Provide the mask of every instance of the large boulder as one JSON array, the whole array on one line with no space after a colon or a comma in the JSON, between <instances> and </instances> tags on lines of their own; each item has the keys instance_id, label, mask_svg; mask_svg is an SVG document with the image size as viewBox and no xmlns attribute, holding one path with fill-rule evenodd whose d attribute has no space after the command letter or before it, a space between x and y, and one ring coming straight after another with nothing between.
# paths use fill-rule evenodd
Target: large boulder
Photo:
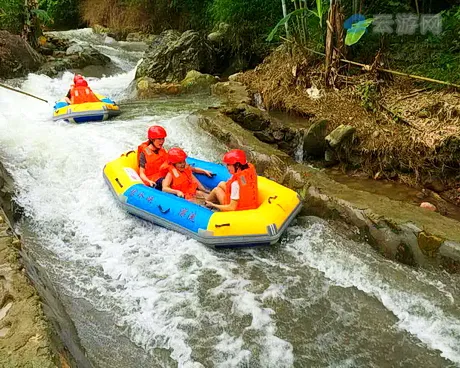
<instances>
[{"instance_id":1,"label":"large boulder","mask_svg":"<svg viewBox=\"0 0 460 368\"><path fill-rule=\"evenodd\" d=\"M86 75L98 75L101 73L92 73L88 70L84 69L90 67L104 67L110 64L111 60L110 58L104 55L90 45L71 43L63 43L53 52L53 56L48 58L48 60L40 69L38 72L49 76L54 76L65 70L75 70L83 72Z\"/></svg>"},{"instance_id":2,"label":"large boulder","mask_svg":"<svg viewBox=\"0 0 460 368\"><path fill-rule=\"evenodd\" d=\"M183 89L182 85L178 83L159 83L155 82L152 78L147 77L143 77L136 81L136 90L138 99L150 99L165 95L176 95L181 93Z\"/></svg>"},{"instance_id":3,"label":"large boulder","mask_svg":"<svg viewBox=\"0 0 460 368\"><path fill-rule=\"evenodd\" d=\"M6 31L0 31L0 78L10 78L24 76L29 72L36 71L40 66L43 61L42 56L37 53L30 45L19 36L11 34Z\"/></svg>"},{"instance_id":4,"label":"large boulder","mask_svg":"<svg viewBox=\"0 0 460 368\"><path fill-rule=\"evenodd\" d=\"M305 135L304 140L303 151L304 158L312 157L317 158L324 157L326 149L326 142L325 138L327 134L327 130L328 120L321 120L312 124Z\"/></svg>"},{"instance_id":5,"label":"large boulder","mask_svg":"<svg viewBox=\"0 0 460 368\"><path fill-rule=\"evenodd\" d=\"M153 79L157 83L164 83L179 82L185 78L188 71L195 70L204 73L212 73L214 68L214 52L208 41L197 32L189 30L183 33L173 30L168 30L160 34L151 44L145 54L143 60L138 67L136 73L136 79L142 77L146 76Z\"/></svg>"},{"instance_id":6,"label":"large boulder","mask_svg":"<svg viewBox=\"0 0 460 368\"><path fill-rule=\"evenodd\" d=\"M184 91L191 92L206 91L210 92L210 87L214 84L218 82L218 78L208 74L204 74L199 72L195 70L190 70L186 76L180 83L184 90Z\"/></svg>"},{"instance_id":7,"label":"large boulder","mask_svg":"<svg viewBox=\"0 0 460 368\"><path fill-rule=\"evenodd\" d=\"M73 68L83 68L89 65L105 65L111 62L110 58L102 54L97 50L91 46L87 45L83 45L73 44L66 50L66 54Z\"/></svg>"}]
</instances>

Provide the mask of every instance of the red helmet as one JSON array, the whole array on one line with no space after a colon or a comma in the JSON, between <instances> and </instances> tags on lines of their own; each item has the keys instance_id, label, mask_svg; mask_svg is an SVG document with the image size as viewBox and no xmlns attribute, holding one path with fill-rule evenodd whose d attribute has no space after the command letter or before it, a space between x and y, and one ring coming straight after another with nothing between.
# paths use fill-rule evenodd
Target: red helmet
<instances>
[{"instance_id":1,"label":"red helmet","mask_svg":"<svg viewBox=\"0 0 460 368\"><path fill-rule=\"evenodd\" d=\"M237 149L234 149L229 151L224 155L223 160L224 163L233 165L237 163L239 163L243 165L247 164L247 161L245 152L241 150Z\"/></svg>"},{"instance_id":2,"label":"red helmet","mask_svg":"<svg viewBox=\"0 0 460 368\"><path fill-rule=\"evenodd\" d=\"M183 161L187 158L187 154L180 148L174 147L176 148L171 148L168 152L168 162L173 164L178 163Z\"/></svg>"},{"instance_id":3,"label":"red helmet","mask_svg":"<svg viewBox=\"0 0 460 368\"><path fill-rule=\"evenodd\" d=\"M156 125L152 126L151 126L148 131L148 139L152 140L154 139L158 139L165 138L167 135L166 131L163 127Z\"/></svg>"},{"instance_id":4,"label":"red helmet","mask_svg":"<svg viewBox=\"0 0 460 368\"><path fill-rule=\"evenodd\" d=\"M74 85L77 81L77 80L81 79L85 79L81 76L83 75L77 74L74 76L73 82L74 80Z\"/></svg>"},{"instance_id":5,"label":"red helmet","mask_svg":"<svg viewBox=\"0 0 460 368\"><path fill-rule=\"evenodd\" d=\"M81 79L77 79L75 83L75 86L78 87L88 87L88 85L87 81L82 78Z\"/></svg>"}]
</instances>

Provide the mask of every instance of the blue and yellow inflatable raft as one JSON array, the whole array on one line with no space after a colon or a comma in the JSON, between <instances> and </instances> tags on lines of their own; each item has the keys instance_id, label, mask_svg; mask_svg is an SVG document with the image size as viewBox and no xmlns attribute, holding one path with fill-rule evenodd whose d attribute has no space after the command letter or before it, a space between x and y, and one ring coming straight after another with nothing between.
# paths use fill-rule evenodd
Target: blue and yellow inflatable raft
<instances>
[{"instance_id":1,"label":"blue and yellow inflatable raft","mask_svg":"<svg viewBox=\"0 0 460 368\"><path fill-rule=\"evenodd\" d=\"M206 245L218 248L225 247L242 247L273 244L277 242L285 230L301 209L301 200L296 192L264 177L258 176L259 198L259 208L252 210L225 212L215 212L207 208L178 197L144 185L137 172L137 153L131 151L108 163L104 168L103 173L105 180L115 196L127 211L137 216L161 226L182 233L195 239ZM230 176L225 166L188 157L187 164L212 171L216 175L211 178L204 175L195 174L205 187L210 189L215 187L219 182L228 180Z\"/></svg>"},{"instance_id":2,"label":"blue and yellow inflatable raft","mask_svg":"<svg viewBox=\"0 0 460 368\"><path fill-rule=\"evenodd\" d=\"M101 100L100 102L93 102L70 105L63 99L57 101L54 107L53 119L54 121L62 119L74 123L84 123L92 121L103 121L115 116L119 115L121 111L114 101L102 95L96 94L97 98Z\"/></svg>"}]
</instances>

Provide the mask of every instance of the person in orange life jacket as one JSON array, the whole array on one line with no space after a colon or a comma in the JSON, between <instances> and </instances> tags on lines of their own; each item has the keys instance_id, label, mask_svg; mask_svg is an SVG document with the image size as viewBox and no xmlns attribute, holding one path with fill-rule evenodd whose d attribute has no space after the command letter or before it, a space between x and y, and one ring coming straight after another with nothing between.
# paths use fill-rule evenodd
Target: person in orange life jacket
<instances>
[{"instance_id":1,"label":"person in orange life jacket","mask_svg":"<svg viewBox=\"0 0 460 368\"><path fill-rule=\"evenodd\" d=\"M171 148L168 153L168 172L162 183L162 191L169 193L174 194L181 198L184 198L188 200L193 200L196 198L204 198L205 194L210 192L195 178L192 172L192 168L188 165L186 163L187 154L180 148Z\"/></svg>"},{"instance_id":2,"label":"person in orange life jacket","mask_svg":"<svg viewBox=\"0 0 460 368\"><path fill-rule=\"evenodd\" d=\"M70 91L70 104L80 104L90 102L100 102L100 101L88 85L87 81L82 77L78 79L77 78Z\"/></svg>"},{"instance_id":3,"label":"person in orange life jacket","mask_svg":"<svg viewBox=\"0 0 460 368\"><path fill-rule=\"evenodd\" d=\"M258 195L257 174L253 165L247 162L246 155L242 150L235 149L226 153L223 158L223 161L226 165L229 172L232 176L227 182L220 182L210 193L206 198L205 204L209 207L215 208L222 211L229 211L253 209L258 208Z\"/></svg>"},{"instance_id":4,"label":"person in orange life jacket","mask_svg":"<svg viewBox=\"0 0 460 368\"><path fill-rule=\"evenodd\" d=\"M76 85L77 80L82 79L84 78L79 74L77 74L74 76L73 83L68 91L68 92L65 98L64 98L67 103L70 104L71 104L71 92L72 88Z\"/></svg>"},{"instance_id":5,"label":"person in orange life jacket","mask_svg":"<svg viewBox=\"0 0 460 368\"><path fill-rule=\"evenodd\" d=\"M167 152L163 147L167 135L166 131L163 127L156 125L149 127L148 134L148 141L142 143L138 148L138 156L139 174L145 185L153 187L159 190L162 190L162 183L164 178L168 172L167 157ZM212 173L206 170L197 168L193 168L193 172L204 174L208 176L212 176Z\"/></svg>"}]
</instances>

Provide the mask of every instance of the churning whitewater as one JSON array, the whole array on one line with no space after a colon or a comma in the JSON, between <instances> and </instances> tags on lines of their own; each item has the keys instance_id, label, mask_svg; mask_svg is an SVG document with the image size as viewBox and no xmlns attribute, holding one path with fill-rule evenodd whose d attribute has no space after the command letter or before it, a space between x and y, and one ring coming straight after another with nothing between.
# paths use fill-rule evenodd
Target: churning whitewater
<instances>
[{"instance_id":1,"label":"churning whitewater","mask_svg":"<svg viewBox=\"0 0 460 368\"><path fill-rule=\"evenodd\" d=\"M351 242L318 221L305 228L294 226L289 229L281 244L270 248L228 251L215 251L179 234L156 226L127 214L120 208L103 180L102 173L104 164L142 143L151 124L162 124L168 132L166 147L179 146L192 156L217 162L226 148L187 119L188 113L218 103L210 97L201 95L129 103L136 64L142 54L138 45L126 43L108 43L88 30L58 33L81 42L90 42L110 58L119 71L109 76L88 79L92 89L119 102L124 113L112 121L77 125L52 121L52 105L66 94L74 74L67 72L58 78L32 74L18 83L23 90L49 100L49 104L0 88L0 159L12 175L16 186L16 200L24 209L24 217L18 228L25 240L25 247L46 270L76 326L84 347L96 367L299 367L318 366L339 367L396 365L407 366L460 366L460 312L457 306L460 295L459 277L442 273L436 274L405 267L382 258L367 245Z\"/></svg>"}]
</instances>

